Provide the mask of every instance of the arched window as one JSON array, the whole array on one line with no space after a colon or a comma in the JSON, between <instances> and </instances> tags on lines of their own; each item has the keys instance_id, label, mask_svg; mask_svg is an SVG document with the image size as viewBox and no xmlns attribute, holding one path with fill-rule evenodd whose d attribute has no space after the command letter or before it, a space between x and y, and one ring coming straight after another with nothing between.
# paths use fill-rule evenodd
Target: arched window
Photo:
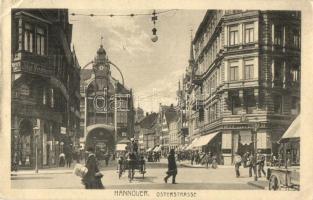
<instances>
[{"instance_id":1,"label":"arched window","mask_svg":"<svg viewBox=\"0 0 313 200\"><path fill-rule=\"evenodd\" d=\"M20 87L19 91L20 95L27 96L31 95L30 94L30 89L28 85L24 84L23 83Z\"/></svg>"}]
</instances>

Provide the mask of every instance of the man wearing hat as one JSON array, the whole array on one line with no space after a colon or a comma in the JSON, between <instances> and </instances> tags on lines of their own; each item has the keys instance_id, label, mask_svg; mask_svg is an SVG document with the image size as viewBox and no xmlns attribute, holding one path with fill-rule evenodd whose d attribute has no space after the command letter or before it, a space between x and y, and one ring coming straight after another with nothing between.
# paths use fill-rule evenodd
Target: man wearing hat
<instances>
[{"instance_id":1,"label":"man wearing hat","mask_svg":"<svg viewBox=\"0 0 313 200\"><path fill-rule=\"evenodd\" d=\"M175 157L175 151L176 150L172 149L171 148L170 153L168 157L168 168L167 175L164 179L165 183L167 183L168 177L169 179L172 175L172 184L176 184L175 177L176 179L177 171L177 167Z\"/></svg>"},{"instance_id":2,"label":"man wearing hat","mask_svg":"<svg viewBox=\"0 0 313 200\"><path fill-rule=\"evenodd\" d=\"M266 173L264 169L265 160L265 156L261 154L261 150L258 150L257 161L258 165L259 163L258 173L258 177L261 177L261 171L265 177L266 175Z\"/></svg>"}]
</instances>

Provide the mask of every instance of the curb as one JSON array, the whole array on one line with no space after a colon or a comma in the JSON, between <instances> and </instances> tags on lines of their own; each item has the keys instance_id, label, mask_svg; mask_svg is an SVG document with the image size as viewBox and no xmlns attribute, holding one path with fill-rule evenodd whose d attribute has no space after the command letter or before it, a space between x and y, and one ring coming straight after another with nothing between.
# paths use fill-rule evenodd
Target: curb
<instances>
[{"instance_id":1,"label":"curb","mask_svg":"<svg viewBox=\"0 0 313 200\"><path fill-rule=\"evenodd\" d=\"M258 184L254 182L248 182L247 184L261 189L266 190L267 190L267 186L265 186Z\"/></svg>"},{"instance_id":2,"label":"curb","mask_svg":"<svg viewBox=\"0 0 313 200\"><path fill-rule=\"evenodd\" d=\"M52 172L40 172L40 171L37 173L32 172L28 172L22 173L24 172L20 173L11 173L11 178L12 176L25 175L36 175L51 174L69 174L73 173L72 171L68 171Z\"/></svg>"}]
</instances>

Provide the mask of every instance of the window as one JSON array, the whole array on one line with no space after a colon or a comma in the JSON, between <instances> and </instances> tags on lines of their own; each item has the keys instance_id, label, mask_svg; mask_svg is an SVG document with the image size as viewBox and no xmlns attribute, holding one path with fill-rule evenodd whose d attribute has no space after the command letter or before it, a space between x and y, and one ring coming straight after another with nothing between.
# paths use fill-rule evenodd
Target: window
<instances>
[{"instance_id":1,"label":"window","mask_svg":"<svg viewBox=\"0 0 313 200\"><path fill-rule=\"evenodd\" d=\"M31 95L30 94L30 90L28 86L24 84L22 86L21 84L20 91L20 95L27 96Z\"/></svg>"},{"instance_id":2,"label":"window","mask_svg":"<svg viewBox=\"0 0 313 200\"><path fill-rule=\"evenodd\" d=\"M280 60L275 60L274 65L274 69L273 73L274 73L273 81L279 83L277 82L281 82L282 81L283 71L282 61Z\"/></svg>"},{"instance_id":3,"label":"window","mask_svg":"<svg viewBox=\"0 0 313 200\"><path fill-rule=\"evenodd\" d=\"M47 101L46 96L47 98L46 89L47 88L43 88L43 102L42 100L43 105L46 105Z\"/></svg>"},{"instance_id":4,"label":"window","mask_svg":"<svg viewBox=\"0 0 313 200\"><path fill-rule=\"evenodd\" d=\"M36 44L37 54L40 55L44 55L45 53L45 34L43 29L38 27L36 30Z\"/></svg>"},{"instance_id":5,"label":"window","mask_svg":"<svg viewBox=\"0 0 313 200\"><path fill-rule=\"evenodd\" d=\"M257 106L256 105L256 100L254 94L254 90L252 89L248 89L244 90L244 103L246 111L247 114L251 114L253 111L253 107Z\"/></svg>"},{"instance_id":6,"label":"window","mask_svg":"<svg viewBox=\"0 0 313 200\"><path fill-rule=\"evenodd\" d=\"M30 24L26 23L25 25L24 36L24 50L29 52L33 52L33 28Z\"/></svg>"},{"instance_id":7,"label":"window","mask_svg":"<svg viewBox=\"0 0 313 200\"><path fill-rule=\"evenodd\" d=\"M277 45L282 45L283 35L283 27L281 26L275 26L274 31L274 44Z\"/></svg>"},{"instance_id":8,"label":"window","mask_svg":"<svg viewBox=\"0 0 313 200\"><path fill-rule=\"evenodd\" d=\"M229 101L231 110L233 115L238 114L239 110L241 110L241 101L239 97L239 91L237 90L235 91L229 91L228 96Z\"/></svg>"},{"instance_id":9,"label":"window","mask_svg":"<svg viewBox=\"0 0 313 200\"><path fill-rule=\"evenodd\" d=\"M246 24L245 27L245 43L250 43L254 42L254 24L252 23L250 24Z\"/></svg>"},{"instance_id":10,"label":"window","mask_svg":"<svg viewBox=\"0 0 313 200\"><path fill-rule=\"evenodd\" d=\"M282 96L278 95L274 95L273 97L274 111L276 113L282 113Z\"/></svg>"},{"instance_id":11,"label":"window","mask_svg":"<svg viewBox=\"0 0 313 200\"><path fill-rule=\"evenodd\" d=\"M246 80L253 79L254 77L254 69L253 60L245 60L244 63L244 77Z\"/></svg>"},{"instance_id":12,"label":"window","mask_svg":"<svg viewBox=\"0 0 313 200\"><path fill-rule=\"evenodd\" d=\"M297 48L300 48L300 41L299 30L293 30L293 46Z\"/></svg>"},{"instance_id":13,"label":"window","mask_svg":"<svg viewBox=\"0 0 313 200\"><path fill-rule=\"evenodd\" d=\"M235 81L239 79L238 74L239 76L238 67L238 62L231 62L230 65L230 81Z\"/></svg>"},{"instance_id":14,"label":"window","mask_svg":"<svg viewBox=\"0 0 313 200\"><path fill-rule=\"evenodd\" d=\"M292 68L291 66L290 73L290 78L292 82L299 82L299 71L298 66L293 66Z\"/></svg>"},{"instance_id":15,"label":"window","mask_svg":"<svg viewBox=\"0 0 313 200\"><path fill-rule=\"evenodd\" d=\"M234 45L238 44L238 26L231 26L229 30L229 43L230 45Z\"/></svg>"}]
</instances>

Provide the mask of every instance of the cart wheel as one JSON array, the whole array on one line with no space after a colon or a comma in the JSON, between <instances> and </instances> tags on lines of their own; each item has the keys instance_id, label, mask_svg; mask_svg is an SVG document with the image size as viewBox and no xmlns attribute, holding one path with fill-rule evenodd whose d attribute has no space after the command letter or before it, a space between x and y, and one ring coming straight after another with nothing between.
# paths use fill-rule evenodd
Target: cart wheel
<instances>
[{"instance_id":1,"label":"cart wheel","mask_svg":"<svg viewBox=\"0 0 313 200\"><path fill-rule=\"evenodd\" d=\"M277 177L273 175L273 176L270 177L269 184L269 190L275 190L273 191L280 190L280 185Z\"/></svg>"}]
</instances>

